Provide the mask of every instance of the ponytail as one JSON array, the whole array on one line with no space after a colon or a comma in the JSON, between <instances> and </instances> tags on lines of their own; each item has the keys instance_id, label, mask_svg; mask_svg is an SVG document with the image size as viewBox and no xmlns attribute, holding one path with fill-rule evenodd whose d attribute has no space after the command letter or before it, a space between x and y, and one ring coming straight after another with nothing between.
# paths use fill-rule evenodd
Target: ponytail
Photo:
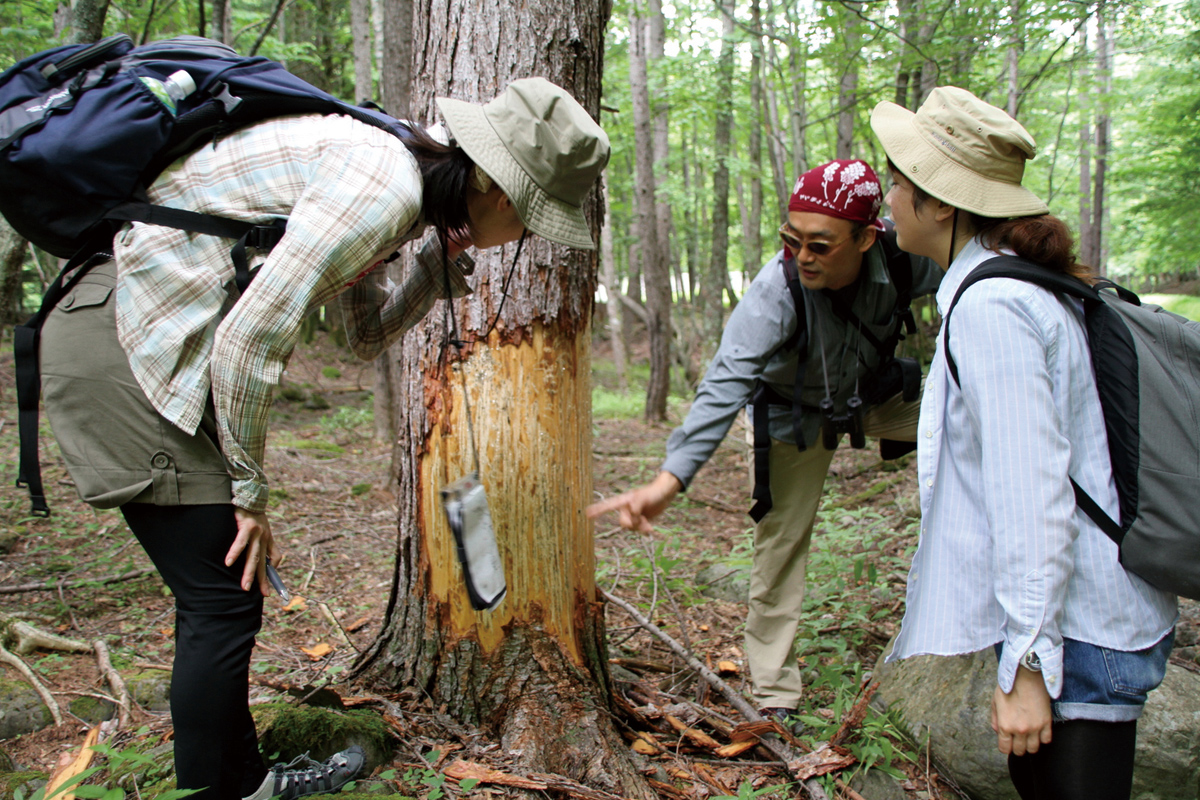
<instances>
[{"instance_id":1,"label":"ponytail","mask_svg":"<svg viewBox=\"0 0 1200 800\"><path fill-rule=\"evenodd\" d=\"M453 235L469 233L470 223L466 198L476 166L463 149L452 142L448 145L437 141L422 128L402 122L408 134L402 141L417 161L422 180L422 213L426 221L435 227L444 242Z\"/></svg>"},{"instance_id":2,"label":"ponytail","mask_svg":"<svg viewBox=\"0 0 1200 800\"><path fill-rule=\"evenodd\" d=\"M1068 227L1063 221L1050 214L1002 219L985 217L970 213L970 223L985 245L992 250L1009 249L1022 258L1035 263L1051 271L1068 275L1090 283L1096 276L1091 268L1076 261L1074 251L1074 240Z\"/></svg>"}]
</instances>

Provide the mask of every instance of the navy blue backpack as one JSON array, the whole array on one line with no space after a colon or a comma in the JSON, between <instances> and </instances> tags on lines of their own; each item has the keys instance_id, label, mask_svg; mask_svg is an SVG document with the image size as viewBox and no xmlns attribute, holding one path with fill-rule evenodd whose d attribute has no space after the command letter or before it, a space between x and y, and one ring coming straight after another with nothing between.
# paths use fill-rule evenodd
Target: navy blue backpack
<instances>
[{"instance_id":1,"label":"navy blue backpack","mask_svg":"<svg viewBox=\"0 0 1200 800\"><path fill-rule=\"evenodd\" d=\"M145 191L162 170L180 157L236 129L269 118L298 113L345 114L407 139L406 125L376 110L352 106L288 73L281 65L262 57L244 57L219 42L186 35L135 47L127 35L116 35L93 44L63 46L31 56L0 75L0 212L17 232L42 249L69 260L44 297L39 312L14 332L21 446L18 486L29 485L34 515L48 516L38 463L37 418L40 389L37 352L40 327L47 314L94 262L107 258L114 233L127 221L139 221L237 240L231 252L240 290L250 281L246 248L267 251L284 235L286 220L260 225L150 204ZM189 93L173 100L164 87L181 70L187 71Z\"/></svg>"}]
</instances>

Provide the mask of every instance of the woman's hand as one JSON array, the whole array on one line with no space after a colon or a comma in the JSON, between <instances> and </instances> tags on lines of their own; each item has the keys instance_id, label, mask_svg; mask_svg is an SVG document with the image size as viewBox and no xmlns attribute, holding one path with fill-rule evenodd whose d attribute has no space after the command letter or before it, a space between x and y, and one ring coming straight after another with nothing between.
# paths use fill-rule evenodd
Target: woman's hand
<instances>
[{"instance_id":1,"label":"woman's hand","mask_svg":"<svg viewBox=\"0 0 1200 800\"><path fill-rule=\"evenodd\" d=\"M586 510L587 517L594 518L610 511L618 511L620 525L626 529L652 532L653 528L651 521L670 505L674 498L684 487L678 478L669 472L663 471L650 483L639 488L591 505Z\"/></svg>"},{"instance_id":2,"label":"woman's hand","mask_svg":"<svg viewBox=\"0 0 1200 800\"><path fill-rule=\"evenodd\" d=\"M993 694L991 718L991 724L998 737L998 747L1001 753L1021 756L1027 753L1036 753L1041 745L1050 743L1052 721L1051 700L1041 674L1019 666L1012 691L1006 695L998 686Z\"/></svg>"},{"instance_id":3,"label":"woman's hand","mask_svg":"<svg viewBox=\"0 0 1200 800\"><path fill-rule=\"evenodd\" d=\"M274 543L269 522L265 513L253 512L234 506L237 525L237 535L225 559L226 566L232 566L244 550L247 556L240 587L246 591L250 591L256 576L260 591L264 597L270 595L271 587L266 576L266 560L268 556L277 564L281 561L281 553Z\"/></svg>"}]
</instances>

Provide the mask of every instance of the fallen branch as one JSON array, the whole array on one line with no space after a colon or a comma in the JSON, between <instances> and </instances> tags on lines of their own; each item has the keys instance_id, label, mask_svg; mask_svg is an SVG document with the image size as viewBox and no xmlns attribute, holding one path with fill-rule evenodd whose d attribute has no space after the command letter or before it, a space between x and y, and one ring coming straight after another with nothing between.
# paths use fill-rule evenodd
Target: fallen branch
<instances>
[{"instance_id":1,"label":"fallen branch","mask_svg":"<svg viewBox=\"0 0 1200 800\"><path fill-rule=\"evenodd\" d=\"M87 643L47 632L13 616L0 613L0 642L17 655L26 655L38 649L44 649L74 652L84 652L93 649Z\"/></svg>"},{"instance_id":2,"label":"fallen branch","mask_svg":"<svg viewBox=\"0 0 1200 800\"><path fill-rule=\"evenodd\" d=\"M110 655L106 643L101 639L96 639L93 644L100 670L117 696L118 714L118 726L123 729L127 727L130 719L131 711L131 703L127 688L122 678L112 665Z\"/></svg>"},{"instance_id":3,"label":"fallen branch","mask_svg":"<svg viewBox=\"0 0 1200 800\"><path fill-rule=\"evenodd\" d=\"M477 763L464 761L460 759L447 766L444 771L445 775L457 781L473 779L481 783L494 784L532 791L558 791L583 800L626 800L621 797L583 784L560 775L537 773L531 773L526 776L505 773Z\"/></svg>"},{"instance_id":4,"label":"fallen branch","mask_svg":"<svg viewBox=\"0 0 1200 800\"><path fill-rule=\"evenodd\" d=\"M37 692L49 710L56 726L60 725L64 722L61 709L53 696L32 671L23 661L0 644L0 662L9 665L21 673Z\"/></svg>"},{"instance_id":5,"label":"fallen branch","mask_svg":"<svg viewBox=\"0 0 1200 800\"><path fill-rule=\"evenodd\" d=\"M602 589L603 597L622 608L640 625L662 641L713 687L744 717L751 722L766 722L756 709L714 672L697 659L681 645L638 611L630 604ZM802 766L800 754L778 739L765 737L760 743L787 764L787 769L795 775L797 771L793 764ZM829 800L819 783L811 778L822 773L816 772L800 778L805 789L814 800Z\"/></svg>"},{"instance_id":6,"label":"fallen branch","mask_svg":"<svg viewBox=\"0 0 1200 800\"><path fill-rule=\"evenodd\" d=\"M79 580L67 585L67 589L76 589L95 584L109 584L131 580L146 576L156 572L152 567L143 569L130 571L121 575L91 580ZM39 591L50 591L57 587L53 584L44 581L24 584L0 586L0 594L12 594Z\"/></svg>"}]
</instances>

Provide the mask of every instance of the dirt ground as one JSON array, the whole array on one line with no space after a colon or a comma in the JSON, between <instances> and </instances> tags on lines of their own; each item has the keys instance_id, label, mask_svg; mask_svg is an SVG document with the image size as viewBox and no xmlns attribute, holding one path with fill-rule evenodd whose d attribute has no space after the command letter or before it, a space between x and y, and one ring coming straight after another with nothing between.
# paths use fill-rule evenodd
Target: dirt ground
<instances>
[{"instance_id":1,"label":"dirt ground","mask_svg":"<svg viewBox=\"0 0 1200 800\"><path fill-rule=\"evenodd\" d=\"M253 701L278 699L284 687L311 687L327 679L348 697L365 688L338 682L360 651L368 646L380 627L393 573L396 507L389 478L390 447L375 439L360 410L371 404L372 371L323 339L300 349L290 365L285 382L309 388L277 402L268 455L273 484L271 510L274 531L288 554L279 572L298 599L286 606L276 597L269 598L253 662ZM42 436L43 474L54 515L47 519L28 518L26 492L12 488L17 463L16 406L7 342L0 358L0 476L8 487L0 497L0 615L23 613L44 629L89 642L105 638L121 673L162 670L172 662L173 603L117 513L92 511L76 499L50 436ZM664 515L655 536L627 533L605 518L596 526L598 585L618 596L653 605L652 616L740 689L745 670L740 646L744 601L703 596L695 576L707 566L749 558L748 475L743 429L734 430L682 500ZM626 490L654 476L671 426L625 419L595 421L594 472L596 497ZM880 463L876 452L842 449L837 456L827 486L849 508L867 508L896 523L915 513L915 467L910 461L897 468ZM656 688L706 699L693 674L620 609L610 604L608 614L609 647L615 666L653 675ZM75 698L110 694L93 655L38 651L23 657L64 708ZM65 751L77 746L87 725L68 714L66 724L1 742L0 746L23 769L50 771ZM876 612L857 646L857 657L868 670L901 618L904 574L897 570L878 580ZM737 788L748 775L758 787L770 770L733 762L713 767L715 785ZM136 706L130 728L143 727L152 734L170 734L167 713ZM1200 616L1191 605L1187 624L1181 628L1182 662L1194 659ZM909 797L955 796L947 786L908 781ZM897 533L889 547L899 553L915 544L909 534ZM815 628L835 635L842 623L830 613ZM415 764L411 750L397 749L393 768Z\"/></svg>"}]
</instances>

